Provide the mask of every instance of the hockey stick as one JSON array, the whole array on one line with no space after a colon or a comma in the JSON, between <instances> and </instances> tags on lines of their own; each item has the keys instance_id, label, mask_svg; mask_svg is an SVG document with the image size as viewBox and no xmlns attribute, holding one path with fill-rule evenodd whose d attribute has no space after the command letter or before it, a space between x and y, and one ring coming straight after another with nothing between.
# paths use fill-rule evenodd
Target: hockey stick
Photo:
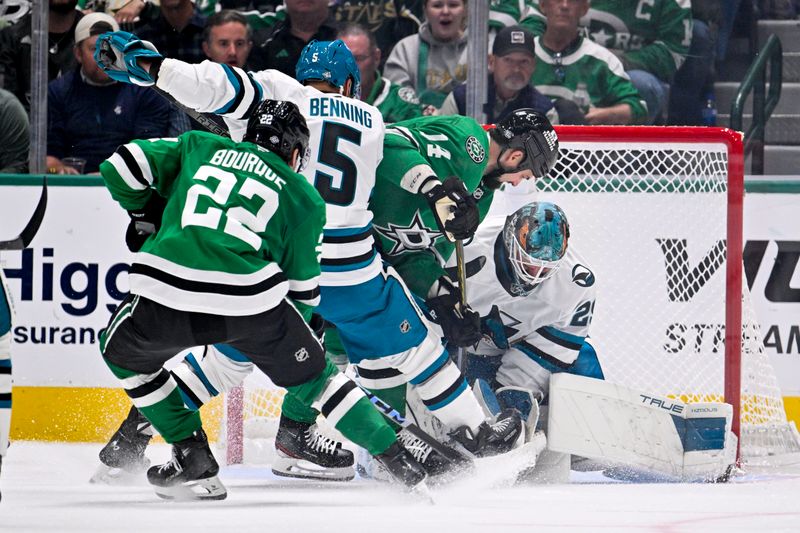
<instances>
[{"instance_id":1,"label":"hockey stick","mask_svg":"<svg viewBox=\"0 0 800 533\"><path fill-rule=\"evenodd\" d=\"M18 237L14 239L6 241L0 241L0 250L22 250L28 246L36 234L42 222L46 210L47 200L47 181L45 176L43 180L42 190L38 204L31 218Z\"/></svg>"},{"instance_id":2,"label":"hockey stick","mask_svg":"<svg viewBox=\"0 0 800 533\"><path fill-rule=\"evenodd\" d=\"M453 463L455 469L463 469L470 468L474 465L472 459L452 448L445 446L436 440L418 426L403 416L395 409L368 390L359 386L373 405L383 414L389 419L399 425L430 446L440 454Z\"/></svg>"},{"instance_id":3,"label":"hockey stick","mask_svg":"<svg viewBox=\"0 0 800 533\"><path fill-rule=\"evenodd\" d=\"M177 101L175 98L154 84L150 87L157 93L197 122L212 133L220 136L230 138L230 134L228 130L220 126L219 124L209 117Z\"/></svg>"},{"instance_id":4,"label":"hockey stick","mask_svg":"<svg viewBox=\"0 0 800 533\"><path fill-rule=\"evenodd\" d=\"M462 308L466 306L467 302L466 283L466 272L464 256L464 246L462 240L455 240L455 247L457 267L457 273L460 295L460 301ZM459 369L463 372L466 363L464 355L465 351L463 347L458 347L456 354L456 363Z\"/></svg>"}]
</instances>

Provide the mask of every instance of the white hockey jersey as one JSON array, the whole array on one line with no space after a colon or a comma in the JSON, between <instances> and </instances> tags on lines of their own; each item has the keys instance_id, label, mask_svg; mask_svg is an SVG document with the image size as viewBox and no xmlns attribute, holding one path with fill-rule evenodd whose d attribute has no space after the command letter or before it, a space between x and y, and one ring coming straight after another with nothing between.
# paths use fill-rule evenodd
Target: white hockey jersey
<instances>
[{"instance_id":1,"label":"white hockey jersey","mask_svg":"<svg viewBox=\"0 0 800 533\"><path fill-rule=\"evenodd\" d=\"M286 100L297 104L310 129L309 158L302 173L318 191L326 203L326 223L323 233L320 285L351 285L367 281L379 274L381 266L372 235L372 214L367 205L375 184L375 173L383 154L384 123L380 112L374 107L359 100L321 92L275 70L251 72L209 61L193 64L167 58L162 63L156 85L181 103L198 111L216 113L224 117L234 140L240 141L246 132L247 118L262 99Z\"/></svg>"},{"instance_id":2,"label":"white hockey jersey","mask_svg":"<svg viewBox=\"0 0 800 533\"><path fill-rule=\"evenodd\" d=\"M481 315L484 338L477 346L467 350L482 355L503 355L503 361L496 377L501 384L522 386L535 390L544 390L550 373L557 370L566 370L577 358L585 339L589 333L596 291L594 274L586 261L570 246L555 275L541 283L526 295L521 295L511 281L510 264L497 264L498 247L504 247L501 235L505 217L492 215L482 222L471 243L465 246L465 261L467 276L467 299L470 306ZM447 263L448 270L456 267L455 253Z\"/></svg>"}]
</instances>

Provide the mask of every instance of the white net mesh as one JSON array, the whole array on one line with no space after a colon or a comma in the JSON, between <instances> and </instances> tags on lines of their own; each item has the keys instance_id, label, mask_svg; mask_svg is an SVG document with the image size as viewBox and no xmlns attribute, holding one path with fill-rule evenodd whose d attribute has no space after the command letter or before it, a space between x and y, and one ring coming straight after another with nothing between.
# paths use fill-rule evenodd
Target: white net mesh
<instances>
[{"instance_id":1,"label":"white net mesh","mask_svg":"<svg viewBox=\"0 0 800 533\"><path fill-rule=\"evenodd\" d=\"M726 243L728 152L724 142L673 142L669 128L660 128L661 141L645 143L629 139L613 142L609 137L600 142L574 142L560 129L561 157L548 179L537 181L539 199L554 201L565 210L572 230L570 244L586 258L597 279L598 297L592 318L592 339L608 379L630 387L691 402L720 401L724 398L725 338ZM743 292L741 378L742 456L745 462L778 463L777 457L800 452L796 428L787 423L782 398L773 369L763 349L760 331L745 285ZM282 393L262 379L248 385L242 413L245 430L245 461L250 462L247 451L249 438L256 433L272 437L278 420ZM615 128L629 133L633 128Z\"/></svg>"}]
</instances>

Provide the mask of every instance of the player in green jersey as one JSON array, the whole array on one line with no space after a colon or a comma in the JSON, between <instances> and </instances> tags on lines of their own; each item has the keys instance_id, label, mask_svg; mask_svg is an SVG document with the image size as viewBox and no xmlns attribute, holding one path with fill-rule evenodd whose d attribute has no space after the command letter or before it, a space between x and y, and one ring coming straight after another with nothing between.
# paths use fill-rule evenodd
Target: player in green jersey
<instances>
[{"instance_id":1,"label":"player in green jersey","mask_svg":"<svg viewBox=\"0 0 800 533\"><path fill-rule=\"evenodd\" d=\"M305 320L319 298L319 249L326 207L315 190L298 172L307 147L309 131L295 104L266 100L252 114L243 143L201 132L189 132L176 139L136 141L120 147L100 168L112 196L132 217L127 241L144 240L130 271L131 294L119 305L100 340L104 359L137 408L174 449L171 462L148 469L148 479L163 498L222 499L228 494L217 475L219 468L209 448L198 413L186 407L174 377L162 365L181 350L197 345L224 344L237 350L301 403L319 409L343 435L368 450L397 480L414 487L426 477L421 465L397 442L397 436L357 386L326 360L322 347Z\"/></svg>"},{"instance_id":2,"label":"player in green jersey","mask_svg":"<svg viewBox=\"0 0 800 533\"><path fill-rule=\"evenodd\" d=\"M428 300L429 307L433 308L448 340L460 346L473 344L480 335L468 315L472 312L459 309L453 283L446 275L442 265L453 252L455 244L441 224L425 195L429 188L453 176L460 178L469 194L477 201L479 220L485 216L495 189L504 183L515 184L527 179L544 177L555 162L558 152L557 136L546 116L530 109L519 109L487 132L472 118L461 116L424 117L396 123L388 129L384 145L384 158L378 169L378 178L371 208L375 215L374 224L379 236L383 255L399 272L413 292L419 297Z\"/></svg>"}]
</instances>

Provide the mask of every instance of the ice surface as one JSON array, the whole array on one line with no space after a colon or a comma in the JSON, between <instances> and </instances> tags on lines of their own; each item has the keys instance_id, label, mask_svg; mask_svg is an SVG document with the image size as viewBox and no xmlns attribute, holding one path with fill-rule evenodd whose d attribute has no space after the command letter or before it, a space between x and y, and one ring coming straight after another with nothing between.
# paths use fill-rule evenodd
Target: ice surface
<instances>
[{"instance_id":1,"label":"ice surface","mask_svg":"<svg viewBox=\"0 0 800 533\"><path fill-rule=\"evenodd\" d=\"M596 473L573 474L572 484L483 489L478 479L452 487L433 489L434 506L421 498L376 482L358 479L349 483L314 483L276 478L266 468L225 467L220 476L230 492L227 500L219 502L168 502L158 499L143 479L131 486L92 485L87 481L95 470L100 444L65 444L16 442L10 447L0 477L0 530L17 532L50 531L159 532L163 531L224 532L241 531L315 533L321 532L408 533L432 532L436 533L578 531L672 532L695 531L800 531L800 473L740 476L729 484L628 484L608 481ZM170 451L166 445L153 445L147 454L156 464L167 460Z\"/></svg>"}]
</instances>

